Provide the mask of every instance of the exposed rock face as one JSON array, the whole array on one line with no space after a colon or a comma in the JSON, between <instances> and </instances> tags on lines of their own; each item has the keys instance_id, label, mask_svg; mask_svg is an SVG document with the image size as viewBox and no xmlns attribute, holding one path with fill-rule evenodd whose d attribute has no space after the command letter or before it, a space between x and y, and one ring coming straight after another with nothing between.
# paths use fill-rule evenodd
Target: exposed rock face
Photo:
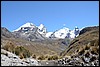
<instances>
[{"instance_id":1,"label":"exposed rock face","mask_svg":"<svg viewBox=\"0 0 100 67\"><path fill-rule=\"evenodd\" d=\"M22 32L13 32L14 35L18 38L20 38L31 41L40 40L44 40L46 38L44 37L40 34L36 31L38 30L33 30L35 31Z\"/></svg>"},{"instance_id":2,"label":"exposed rock face","mask_svg":"<svg viewBox=\"0 0 100 67\"><path fill-rule=\"evenodd\" d=\"M37 63L39 62L35 60L36 59L30 58L20 59L19 56L17 56L14 54L5 50L1 49L1 66L36 66L41 64Z\"/></svg>"},{"instance_id":3,"label":"exposed rock face","mask_svg":"<svg viewBox=\"0 0 100 67\"><path fill-rule=\"evenodd\" d=\"M22 30L21 30L13 32L13 33L16 37L20 38L31 41L38 40L44 40L46 38L42 36L37 30L39 28L34 28L31 30L27 30L29 31L24 30L26 31Z\"/></svg>"}]
</instances>

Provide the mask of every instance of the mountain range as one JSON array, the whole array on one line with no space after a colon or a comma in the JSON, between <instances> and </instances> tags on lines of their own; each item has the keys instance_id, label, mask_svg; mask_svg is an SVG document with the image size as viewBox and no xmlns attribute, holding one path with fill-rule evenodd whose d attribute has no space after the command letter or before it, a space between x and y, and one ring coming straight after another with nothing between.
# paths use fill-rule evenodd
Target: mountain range
<instances>
[{"instance_id":1,"label":"mountain range","mask_svg":"<svg viewBox=\"0 0 100 67\"><path fill-rule=\"evenodd\" d=\"M21 37L25 39L28 38L29 40L34 41L34 39L39 39L43 40L49 38L54 39L58 39L71 38L72 39L78 36L79 32L80 31L78 27L74 27L76 28L74 30L70 30L69 28L64 27L61 29L57 30L53 32L47 32L47 31L46 27L42 24L39 25L41 26L36 26L32 23L29 23L29 22L21 26L17 29L13 31L13 34L19 37ZM34 36L34 34L35 34L35 35ZM27 38L25 38L25 37L26 37Z\"/></svg>"}]
</instances>

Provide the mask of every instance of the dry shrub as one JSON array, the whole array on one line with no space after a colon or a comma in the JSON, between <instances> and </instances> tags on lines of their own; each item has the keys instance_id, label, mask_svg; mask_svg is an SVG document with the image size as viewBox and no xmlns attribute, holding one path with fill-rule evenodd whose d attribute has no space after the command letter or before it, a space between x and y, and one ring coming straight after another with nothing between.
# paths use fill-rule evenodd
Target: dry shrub
<instances>
[{"instance_id":1,"label":"dry shrub","mask_svg":"<svg viewBox=\"0 0 100 67\"><path fill-rule=\"evenodd\" d=\"M14 52L15 45L10 42L8 42L7 45L6 45L2 48L8 51L13 52Z\"/></svg>"},{"instance_id":2,"label":"dry shrub","mask_svg":"<svg viewBox=\"0 0 100 67\"><path fill-rule=\"evenodd\" d=\"M99 40L98 38L95 42L95 46L98 46L99 44Z\"/></svg>"},{"instance_id":3,"label":"dry shrub","mask_svg":"<svg viewBox=\"0 0 100 67\"><path fill-rule=\"evenodd\" d=\"M89 50L90 48L90 43L89 43L85 46L85 50Z\"/></svg>"},{"instance_id":4,"label":"dry shrub","mask_svg":"<svg viewBox=\"0 0 100 67\"><path fill-rule=\"evenodd\" d=\"M45 58L48 58L50 56L46 55Z\"/></svg>"},{"instance_id":5,"label":"dry shrub","mask_svg":"<svg viewBox=\"0 0 100 67\"><path fill-rule=\"evenodd\" d=\"M91 40L93 41L90 41L91 46L94 46L95 40Z\"/></svg>"},{"instance_id":6,"label":"dry shrub","mask_svg":"<svg viewBox=\"0 0 100 67\"><path fill-rule=\"evenodd\" d=\"M32 58L36 59L36 55L34 54L32 54Z\"/></svg>"},{"instance_id":7,"label":"dry shrub","mask_svg":"<svg viewBox=\"0 0 100 67\"><path fill-rule=\"evenodd\" d=\"M85 50L84 48L83 48L79 50L79 55L80 55L84 54Z\"/></svg>"},{"instance_id":8,"label":"dry shrub","mask_svg":"<svg viewBox=\"0 0 100 67\"><path fill-rule=\"evenodd\" d=\"M42 55L38 57L38 60L45 60L45 56Z\"/></svg>"},{"instance_id":9,"label":"dry shrub","mask_svg":"<svg viewBox=\"0 0 100 67\"><path fill-rule=\"evenodd\" d=\"M20 59L23 59L24 58L23 53L20 53L19 55Z\"/></svg>"},{"instance_id":10,"label":"dry shrub","mask_svg":"<svg viewBox=\"0 0 100 67\"><path fill-rule=\"evenodd\" d=\"M15 49L15 54L18 55L21 53L23 53L24 58L32 56L30 55L32 54L28 51L30 50L28 50L22 46L17 46Z\"/></svg>"},{"instance_id":11,"label":"dry shrub","mask_svg":"<svg viewBox=\"0 0 100 67\"><path fill-rule=\"evenodd\" d=\"M99 55L99 46L97 46L97 52Z\"/></svg>"},{"instance_id":12,"label":"dry shrub","mask_svg":"<svg viewBox=\"0 0 100 67\"><path fill-rule=\"evenodd\" d=\"M57 60L58 58L58 56L56 55L52 55L54 56L50 56L49 55L48 60Z\"/></svg>"},{"instance_id":13,"label":"dry shrub","mask_svg":"<svg viewBox=\"0 0 100 67\"><path fill-rule=\"evenodd\" d=\"M99 54L99 50L98 47L94 46L92 47L91 48L91 53L94 54Z\"/></svg>"}]
</instances>

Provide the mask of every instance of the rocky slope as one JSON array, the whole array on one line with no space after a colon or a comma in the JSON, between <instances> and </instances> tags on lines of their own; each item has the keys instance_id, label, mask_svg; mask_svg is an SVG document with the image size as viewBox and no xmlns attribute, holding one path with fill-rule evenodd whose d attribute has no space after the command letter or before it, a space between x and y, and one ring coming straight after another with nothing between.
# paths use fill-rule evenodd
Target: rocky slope
<instances>
[{"instance_id":1,"label":"rocky slope","mask_svg":"<svg viewBox=\"0 0 100 67\"><path fill-rule=\"evenodd\" d=\"M92 27L87 27L83 29L80 31L80 35L72 41L65 51L64 51L60 54L65 57L69 57L61 60L59 60L59 64L65 66L69 66L67 65L74 66L99 66L99 26L96 26Z\"/></svg>"},{"instance_id":2,"label":"rocky slope","mask_svg":"<svg viewBox=\"0 0 100 67\"><path fill-rule=\"evenodd\" d=\"M32 58L30 58L20 59L19 56L16 55L10 52L3 49L1 49L1 66L35 66L40 65L37 60L36 60Z\"/></svg>"}]
</instances>

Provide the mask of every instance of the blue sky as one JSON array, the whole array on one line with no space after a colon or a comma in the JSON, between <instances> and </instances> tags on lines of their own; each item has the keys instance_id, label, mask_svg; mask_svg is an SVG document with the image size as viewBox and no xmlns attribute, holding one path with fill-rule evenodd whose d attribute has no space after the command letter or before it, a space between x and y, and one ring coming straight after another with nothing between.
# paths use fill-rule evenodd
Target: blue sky
<instances>
[{"instance_id":1,"label":"blue sky","mask_svg":"<svg viewBox=\"0 0 100 67\"><path fill-rule=\"evenodd\" d=\"M54 31L61 28L66 27L70 28L72 31L75 27L76 26L80 28L84 27L89 26L99 25L99 1L1 1L1 25L2 27L6 27L8 30L12 31L16 29L22 25L28 22L30 22L36 25L37 26L41 25L39 24L44 24L47 29L47 31Z\"/></svg>"}]
</instances>

